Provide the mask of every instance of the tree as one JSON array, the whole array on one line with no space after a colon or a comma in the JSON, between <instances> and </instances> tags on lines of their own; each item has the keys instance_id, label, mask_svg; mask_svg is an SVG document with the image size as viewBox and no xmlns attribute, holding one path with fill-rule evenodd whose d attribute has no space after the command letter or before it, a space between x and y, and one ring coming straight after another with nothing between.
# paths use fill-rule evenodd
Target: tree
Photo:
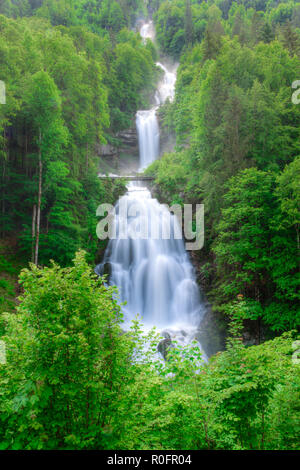
<instances>
[{"instance_id":1,"label":"tree","mask_svg":"<svg viewBox=\"0 0 300 470\"><path fill-rule=\"evenodd\" d=\"M203 60L216 59L217 56L221 48L222 43L220 31L215 31L213 26L209 24L208 24L206 28L203 43Z\"/></svg>"},{"instance_id":2,"label":"tree","mask_svg":"<svg viewBox=\"0 0 300 470\"><path fill-rule=\"evenodd\" d=\"M74 2L63 0L44 0L40 8L36 11L36 15L42 17L49 19L53 25L58 26L56 25L61 25L68 26L76 24L76 17L74 7Z\"/></svg>"},{"instance_id":3,"label":"tree","mask_svg":"<svg viewBox=\"0 0 300 470\"><path fill-rule=\"evenodd\" d=\"M169 54L173 57L178 57L180 54L185 44L185 18L183 9L181 7L181 2L177 0L175 2L167 0L163 2L154 16L156 27L156 31L157 39L163 51L164 52Z\"/></svg>"},{"instance_id":4,"label":"tree","mask_svg":"<svg viewBox=\"0 0 300 470\"><path fill-rule=\"evenodd\" d=\"M38 264L38 259L40 235L42 196L43 164L48 159L55 153L57 159L62 147L66 142L67 133L61 118L61 102L58 90L52 78L45 72L41 71L33 75L29 88L27 100L27 114L32 123L37 135L38 159L38 191L36 215L34 210L32 223L33 229L33 239L35 239L35 243L33 260L36 265Z\"/></svg>"},{"instance_id":5,"label":"tree","mask_svg":"<svg viewBox=\"0 0 300 470\"><path fill-rule=\"evenodd\" d=\"M295 30L292 25L290 21L283 26L282 31L282 41L284 45L288 50L292 58L295 54L296 55L300 58L300 37L296 30Z\"/></svg>"},{"instance_id":6,"label":"tree","mask_svg":"<svg viewBox=\"0 0 300 470\"><path fill-rule=\"evenodd\" d=\"M279 224L280 228L294 229L295 231L297 245L298 251L300 248L299 229L300 223L300 189L298 184L300 175L300 157L297 157L293 162L286 166L283 172L277 176L278 185L276 190L276 194L280 202L280 205L282 217Z\"/></svg>"},{"instance_id":7,"label":"tree","mask_svg":"<svg viewBox=\"0 0 300 470\"><path fill-rule=\"evenodd\" d=\"M194 43L194 28L192 14L191 6L191 2L190 0L186 0L185 5L185 35L186 45L190 45Z\"/></svg>"}]
</instances>

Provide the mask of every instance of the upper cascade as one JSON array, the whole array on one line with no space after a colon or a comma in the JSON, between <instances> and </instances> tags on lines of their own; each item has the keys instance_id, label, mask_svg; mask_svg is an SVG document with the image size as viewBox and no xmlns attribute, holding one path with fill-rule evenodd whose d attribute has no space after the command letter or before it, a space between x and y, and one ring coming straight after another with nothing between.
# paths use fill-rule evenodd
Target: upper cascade
<instances>
[{"instance_id":1,"label":"upper cascade","mask_svg":"<svg viewBox=\"0 0 300 470\"><path fill-rule=\"evenodd\" d=\"M156 100L158 96L159 101L158 104L160 105L165 103L168 98L171 101L173 101L175 97L176 72L177 67L175 67L175 71L172 71L168 70L166 66L159 62L157 62L157 66L161 68L163 70L164 74L162 81L159 83L158 88L156 94Z\"/></svg>"},{"instance_id":2,"label":"upper cascade","mask_svg":"<svg viewBox=\"0 0 300 470\"><path fill-rule=\"evenodd\" d=\"M147 39L151 39L153 41L155 38L155 33L153 23L151 20L150 22L146 23L144 23L140 30L140 34L144 41L145 43Z\"/></svg>"},{"instance_id":3,"label":"upper cascade","mask_svg":"<svg viewBox=\"0 0 300 470\"><path fill-rule=\"evenodd\" d=\"M173 102L175 95L176 73L177 65L171 68L161 62L157 62L157 66L161 68L163 72L163 76L159 83L154 97L155 101L155 105L150 110L138 110L136 117L136 125L139 139L140 161L140 170L143 170L159 157L160 153L160 145L159 128L157 116L157 111L160 105L164 104L168 99ZM140 33L144 41L148 39L155 40L155 34L154 28L152 20L141 27Z\"/></svg>"}]
</instances>

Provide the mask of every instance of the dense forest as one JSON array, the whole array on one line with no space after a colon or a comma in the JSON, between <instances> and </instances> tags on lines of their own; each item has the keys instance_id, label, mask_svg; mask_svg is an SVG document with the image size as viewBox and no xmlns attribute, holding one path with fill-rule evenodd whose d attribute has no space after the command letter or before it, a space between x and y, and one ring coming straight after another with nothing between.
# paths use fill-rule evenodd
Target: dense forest
<instances>
[{"instance_id":1,"label":"dense forest","mask_svg":"<svg viewBox=\"0 0 300 470\"><path fill-rule=\"evenodd\" d=\"M167 1L163 2L155 15L159 41L164 51L175 56L181 55L175 103L162 110L164 125L176 135L176 151L155 162L150 170L155 174L164 198L176 202L204 201L206 213L206 257L200 252L202 276L211 289L211 298L220 311L226 312L238 294L243 296L243 314L245 319L261 320L275 331L289 330L300 324L298 297L299 277L299 249L300 107L292 102L292 84L300 75L300 4L293 2L230 2L196 3L175 1L170 9Z\"/></svg>"},{"instance_id":2,"label":"dense forest","mask_svg":"<svg viewBox=\"0 0 300 470\"><path fill-rule=\"evenodd\" d=\"M6 2L10 5L2 6L0 12L13 15L36 13L31 17L12 19L1 16L1 78L7 85L7 106L1 106L0 122L2 139L1 178L1 237L16 236L20 250L28 257L33 250L32 259L46 264L51 257L64 264L69 263L78 247L85 247L93 260L96 252L95 212L99 202L115 202L118 188L101 186L97 179L98 159L96 146L114 139L118 130L128 127L139 105L147 100L147 92L151 91L155 74L152 48L142 44L141 38L125 27L129 20L117 2L104 2L103 20L98 15L97 1L94 7L86 8L83 2L78 2L78 9L71 10L68 2L43 2L42 8L30 10L26 7L27 2ZM39 178L42 182L43 193L37 199L37 189ZM124 12L132 12L134 5L130 9L124 4ZM40 245L37 258L35 244ZM116 16L115 10L119 13L121 20ZM102 28L107 23L108 31Z\"/></svg>"},{"instance_id":3,"label":"dense forest","mask_svg":"<svg viewBox=\"0 0 300 470\"><path fill-rule=\"evenodd\" d=\"M0 449L96 449L297 450L300 442L300 379L298 354L300 315L299 301L300 117L300 3L292 0L88 0L3 0L0 4L0 79L6 85L6 104L0 105L0 172ZM137 319L128 332L123 330L123 313L116 296L117 289L93 272L96 261L103 255L104 243L96 238L96 207L102 202L114 204L125 191L125 182L97 178L104 165L100 150L103 145L119 146L121 132L135 126L135 112L148 108L161 72L156 63L160 55L179 63L175 99L164 104L158 112L163 135L174 136L174 148L152 164L144 173L155 178L154 190L161 202L205 204L205 248L192 254L201 285L226 336L226 347L204 363L196 341L185 348L175 343L166 351L165 362L157 359L158 336L155 329L146 334ZM152 17L156 31L156 43L143 40L136 27L138 20ZM245 328L252 332L252 345L244 343Z\"/></svg>"}]
</instances>

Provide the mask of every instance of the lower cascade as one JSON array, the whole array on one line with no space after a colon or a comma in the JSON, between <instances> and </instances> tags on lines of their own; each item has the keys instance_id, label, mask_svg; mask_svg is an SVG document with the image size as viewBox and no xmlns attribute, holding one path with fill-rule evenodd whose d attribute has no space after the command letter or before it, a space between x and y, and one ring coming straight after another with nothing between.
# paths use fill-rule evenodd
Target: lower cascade
<instances>
[{"instance_id":1,"label":"lower cascade","mask_svg":"<svg viewBox=\"0 0 300 470\"><path fill-rule=\"evenodd\" d=\"M146 329L156 326L165 338L175 339L181 344L187 344L197 336L198 327L205 310L195 278L194 270L184 246L183 240L176 238L175 234L181 232L176 216L170 213L168 209L151 196L150 192L146 187L138 186L138 182L133 182L128 185L128 192L120 199L115 208L116 214L115 218L116 238L110 240L104 256L104 261L95 269L98 274L109 271L110 275L109 280L110 284L118 287L119 291L120 302L127 302L122 308L125 319L125 327L139 314ZM122 208L126 208L125 218ZM171 235L166 240L164 234ZM146 226L147 232L143 231Z\"/></svg>"},{"instance_id":2,"label":"lower cascade","mask_svg":"<svg viewBox=\"0 0 300 470\"><path fill-rule=\"evenodd\" d=\"M174 339L181 344L187 344L197 336L198 328L205 309L195 277L194 270L185 248L183 239L177 236L182 232L176 217L167 208L152 197L149 190L137 181L128 184L126 193L115 206L115 220L116 238L109 241L102 263L95 268L99 275L109 271L109 283L118 287L120 302L127 302L122 308L125 320L125 326L139 314L146 328L157 327L167 342ZM156 114L158 105L151 109L138 111L136 121L139 139L140 171L159 157L159 129ZM176 74L168 72L164 65L158 64L164 70L164 77L155 94L156 101L160 104L174 97ZM145 24L142 28L143 35L149 34L153 30Z\"/></svg>"},{"instance_id":3,"label":"lower cascade","mask_svg":"<svg viewBox=\"0 0 300 470\"><path fill-rule=\"evenodd\" d=\"M140 314L145 324L150 326L154 325L163 328L173 325L184 327L196 325L202 312L198 287L195 281L192 267L182 239L176 239L175 232L179 233L180 229L175 215L171 214L167 208L152 197L148 189L134 184L128 186L128 193L120 199L116 207L116 223L117 238L110 240L100 269L109 263L110 269L110 283L119 287L121 302L126 301L127 305L123 308L126 320L131 320L136 314ZM123 222L123 215L120 210L121 205L127 209L127 218L123 234L120 228ZM141 233L141 227L146 225L147 234ZM164 239L163 234L170 235L169 239Z\"/></svg>"}]
</instances>

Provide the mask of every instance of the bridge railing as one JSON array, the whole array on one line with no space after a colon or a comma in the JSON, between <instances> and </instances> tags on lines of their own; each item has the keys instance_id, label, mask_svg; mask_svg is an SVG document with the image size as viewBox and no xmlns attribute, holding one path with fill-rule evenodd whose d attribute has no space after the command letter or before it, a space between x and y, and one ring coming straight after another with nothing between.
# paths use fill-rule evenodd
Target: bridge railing
<instances>
[{"instance_id":1,"label":"bridge railing","mask_svg":"<svg viewBox=\"0 0 300 470\"><path fill-rule=\"evenodd\" d=\"M100 174L98 175L99 179L104 179L102 180L109 179L113 180L122 179L128 181L153 181L154 179L155 178L151 176L135 175L127 175L129 176L123 175L104 175Z\"/></svg>"}]
</instances>

